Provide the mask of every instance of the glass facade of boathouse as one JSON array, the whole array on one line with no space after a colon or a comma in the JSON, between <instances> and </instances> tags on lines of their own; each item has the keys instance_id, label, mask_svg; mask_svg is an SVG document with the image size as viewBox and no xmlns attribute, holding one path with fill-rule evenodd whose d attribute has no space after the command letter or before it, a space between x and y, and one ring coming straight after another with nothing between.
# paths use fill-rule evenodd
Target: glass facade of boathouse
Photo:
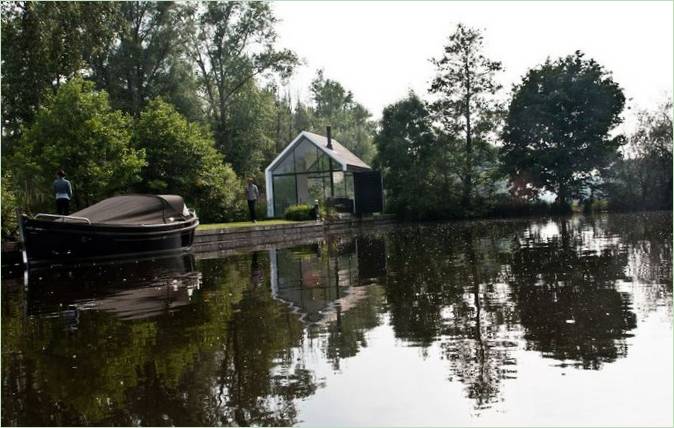
<instances>
[{"instance_id":1,"label":"glass facade of boathouse","mask_svg":"<svg viewBox=\"0 0 674 428\"><path fill-rule=\"evenodd\" d=\"M281 216L289 206L306 203L312 206L315 200L324 201L330 198L354 199L353 172L342 171L342 165L335 161L307 139L303 139L281 159L271 173L274 199L274 213Z\"/></svg>"},{"instance_id":2,"label":"glass facade of boathouse","mask_svg":"<svg viewBox=\"0 0 674 428\"><path fill-rule=\"evenodd\" d=\"M367 171L371 168L354 155L335 140L328 141L326 137L306 132L302 132L269 166L265 171L266 177L268 216L281 217L289 206L300 204L313 205L316 200L322 203L329 199L338 200L354 200L354 172Z\"/></svg>"}]
</instances>

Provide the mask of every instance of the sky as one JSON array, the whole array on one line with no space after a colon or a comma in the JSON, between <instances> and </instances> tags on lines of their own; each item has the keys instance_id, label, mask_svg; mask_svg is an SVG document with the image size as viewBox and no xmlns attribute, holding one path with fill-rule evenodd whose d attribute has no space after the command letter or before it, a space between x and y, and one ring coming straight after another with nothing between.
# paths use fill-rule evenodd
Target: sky
<instances>
[{"instance_id":1,"label":"sky","mask_svg":"<svg viewBox=\"0 0 674 428\"><path fill-rule=\"evenodd\" d=\"M279 46L294 50L303 61L288 86L293 97L299 96L305 101L309 100L308 86L318 69L323 69L326 77L341 82L378 120L384 107L406 96L410 89L425 97L435 70L429 59L440 56L450 34L458 22L484 30L485 52L489 58L503 62L505 70L499 77L507 96L513 84L519 82L527 70L544 62L547 57L556 58L581 50L613 73L613 77L622 87L628 100L625 116L629 124L638 109L653 108L672 94L673 68L673 2L506 2L328 2L282 1L273 3L275 14L281 21L277 26Z\"/></svg>"}]
</instances>

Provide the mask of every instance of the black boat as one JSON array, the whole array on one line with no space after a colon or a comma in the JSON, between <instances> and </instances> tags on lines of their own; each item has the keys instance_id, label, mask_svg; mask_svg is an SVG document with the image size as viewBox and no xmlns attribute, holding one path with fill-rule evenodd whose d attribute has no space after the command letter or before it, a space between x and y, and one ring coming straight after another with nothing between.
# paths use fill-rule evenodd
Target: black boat
<instances>
[{"instance_id":1,"label":"black boat","mask_svg":"<svg viewBox=\"0 0 674 428\"><path fill-rule=\"evenodd\" d=\"M21 229L24 246L24 262L30 266L47 263L54 264L134 257L151 254L163 254L190 250L193 241L195 230L199 223L196 213L186 207L182 197L175 195L158 195L134 194L112 197L67 216L47 214L37 214L33 218L23 215L21 219Z\"/></svg>"}]
</instances>

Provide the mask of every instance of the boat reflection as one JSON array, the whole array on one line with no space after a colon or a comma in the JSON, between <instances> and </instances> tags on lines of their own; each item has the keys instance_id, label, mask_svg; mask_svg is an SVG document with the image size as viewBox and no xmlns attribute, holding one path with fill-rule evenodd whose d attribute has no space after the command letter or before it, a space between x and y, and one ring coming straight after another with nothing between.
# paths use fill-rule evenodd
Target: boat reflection
<instances>
[{"instance_id":1,"label":"boat reflection","mask_svg":"<svg viewBox=\"0 0 674 428\"><path fill-rule=\"evenodd\" d=\"M169 313L189 304L193 293L201 287L201 273L196 271L194 258L190 253L177 256L100 264L79 265L75 267L62 266L39 270L31 270L27 276L28 311L29 315L52 316L63 316L75 319L81 310L94 310L110 313L123 320L151 318L165 313Z\"/></svg>"}]
</instances>

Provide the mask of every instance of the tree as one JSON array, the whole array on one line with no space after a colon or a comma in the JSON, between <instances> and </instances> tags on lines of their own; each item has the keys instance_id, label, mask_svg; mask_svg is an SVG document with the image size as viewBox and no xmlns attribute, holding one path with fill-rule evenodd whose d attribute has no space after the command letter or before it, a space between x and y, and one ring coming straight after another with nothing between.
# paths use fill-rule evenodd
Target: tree
<instances>
[{"instance_id":1,"label":"tree","mask_svg":"<svg viewBox=\"0 0 674 428\"><path fill-rule=\"evenodd\" d=\"M497 128L499 106L493 97L501 87L494 79L495 73L502 70L501 62L492 61L483 55L483 37L481 31L459 24L454 32L449 38L449 42L444 48L444 53L440 58L431 60L437 69L437 74L430 87L430 92L438 97L432 104L432 109L447 134L453 135L461 133L465 136L465 144L460 153L463 158L460 177L462 184L462 206L470 209L476 171L476 142L484 142L488 140L489 134ZM486 146L478 144L478 148Z\"/></svg>"},{"instance_id":2,"label":"tree","mask_svg":"<svg viewBox=\"0 0 674 428\"><path fill-rule=\"evenodd\" d=\"M313 103L311 131L321 134L325 133L326 126L330 125L334 131L334 137L355 154L367 163L373 159L375 154L375 147L373 143L374 125L370 120L371 115L365 107L355 101L352 92L347 90L337 81L325 78L323 71L319 70L310 87Z\"/></svg>"},{"instance_id":3,"label":"tree","mask_svg":"<svg viewBox=\"0 0 674 428\"><path fill-rule=\"evenodd\" d=\"M672 205L672 105L671 100L667 100L652 111L641 111L638 115L638 125L636 131L629 136L627 145L623 148L621 156L617 158L605 175L605 180L601 188L609 201L610 208L620 210L649 209L671 209Z\"/></svg>"},{"instance_id":4,"label":"tree","mask_svg":"<svg viewBox=\"0 0 674 428\"><path fill-rule=\"evenodd\" d=\"M166 99L179 105L184 112L193 116L199 108L195 76L184 55L184 40L187 29L184 23L184 18L188 10L185 6L171 2L153 2L136 1L119 3L119 27L114 48L103 51L91 58L93 77L99 87L105 89L110 93L112 105L138 117L148 100L160 95Z\"/></svg>"},{"instance_id":5,"label":"tree","mask_svg":"<svg viewBox=\"0 0 674 428\"><path fill-rule=\"evenodd\" d=\"M2 112L3 140L17 141L22 126L29 126L48 89L53 93L66 81L87 69L87 59L96 53L105 50L111 44L115 30L118 4L114 2L23 2L3 2L1 6L2 18Z\"/></svg>"},{"instance_id":6,"label":"tree","mask_svg":"<svg viewBox=\"0 0 674 428\"><path fill-rule=\"evenodd\" d=\"M23 205L28 209L50 208L53 197L52 185L56 169L64 168L73 182L75 206L82 208L119 191L123 191L140 179L139 172L145 163L143 151L131 148L131 119L125 114L110 107L107 92L95 91L93 83L77 78L61 85L55 95L45 94L45 104L40 107L32 125L23 132L16 153L9 161L9 168L15 172L17 183L22 190L19 194L23 199Z\"/></svg>"},{"instance_id":7,"label":"tree","mask_svg":"<svg viewBox=\"0 0 674 428\"><path fill-rule=\"evenodd\" d=\"M239 198L239 184L235 174L230 165L224 163L220 154L215 148L212 136L203 125L188 122L173 106L160 99L150 100L137 122L133 139L135 148L147 152L147 166L141 171L143 180L138 189L144 192L155 193L174 193L183 196L189 205L195 207L202 221L223 221L232 219L236 203Z\"/></svg>"},{"instance_id":8,"label":"tree","mask_svg":"<svg viewBox=\"0 0 674 428\"><path fill-rule=\"evenodd\" d=\"M586 60L582 52L578 51L572 55L552 61L548 59L544 64L528 72L521 83L514 88L514 94L510 104L503 133L504 144L502 154L506 170L512 178L525 177L533 187L557 193L557 203L564 205L577 194L590 177L607 167L624 141L622 136L610 137L609 132L621 122L620 114L626 101L622 90L605 69L592 59Z\"/></svg>"},{"instance_id":9,"label":"tree","mask_svg":"<svg viewBox=\"0 0 674 428\"><path fill-rule=\"evenodd\" d=\"M216 146L226 154L226 135L234 124L230 115L230 107L234 97L259 77L274 74L286 77L290 74L298 61L296 56L291 50L275 48L277 36L274 26L277 21L268 3L260 2L212 2L194 5L187 17L189 54L197 66L200 81L208 106L208 113L214 126Z\"/></svg>"},{"instance_id":10,"label":"tree","mask_svg":"<svg viewBox=\"0 0 674 428\"><path fill-rule=\"evenodd\" d=\"M433 166L439 159L440 147L433 129L431 116L422 100L412 92L404 99L384 109L380 130L374 139L378 153L374 164L383 171L383 180L387 193L387 198L390 210L405 217L417 218L432 215L432 211L437 211L440 207L439 195L443 193L440 189L442 185L442 171L438 175L438 168Z\"/></svg>"},{"instance_id":11,"label":"tree","mask_svg":"<svg viewBox=\"0 0 674 428\"><path fill-rule=\"evenodd\" d=\"M266 166L266 162L272 161L275 151L275 143L273 137L276 131L276 124L274 119L275 107L274 93L269 90L259 88L254 81L248 81L236 94L231 97L228 108L228 126L220 131L219 148L236 173L243 177L254 175Z\"/></svg>"}]
</instances>

